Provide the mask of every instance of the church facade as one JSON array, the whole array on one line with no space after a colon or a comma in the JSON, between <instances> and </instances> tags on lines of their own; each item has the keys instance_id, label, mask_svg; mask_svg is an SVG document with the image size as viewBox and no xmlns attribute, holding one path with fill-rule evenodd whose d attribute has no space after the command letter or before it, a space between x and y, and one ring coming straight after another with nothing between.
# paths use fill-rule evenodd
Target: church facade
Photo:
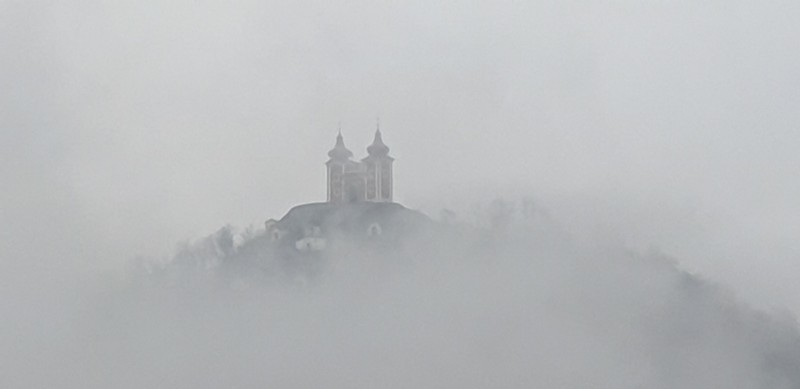
<instances>
[{"instance_id":1,"label":"church facade","mask_svg":"<svg viewBox=\"0 0 800 389\"><path fill-rule=\"evenodd\" d=\"M326 163L327 175L327 199L328 203L341 204L359 202L393 202L393 159L389 154L389 147L384 144L379 127L375 133L373 142L367 149L368 156L358 161L352 160L353 153L345 147L342 135L338 134L334 148L328 152L329 159Z\"/></svg>"},{"instance_id":2,"label":"church facade","mask_svg":"<svg viewBox=\"0 0 800 389\"><path fill-rule=\"evenodd\" d=\"M265 222L266 236L271 247L289 258L299 258L316 253L333 250L344 241L345 246L355 243L366 245L373 248L390 247L401 244L407 238L433 227L434 223L422 213L408 209L393 200L393 159L389 154L389 147L384 144L381 132L378 127L371 145L366 148L367 156L359 160L353 160L353 154L345 145L341 132L337 136L335 146L328 152L327 171L327 201L296 205L279 220L270 219Z\"/></svg>"}]
</instances>

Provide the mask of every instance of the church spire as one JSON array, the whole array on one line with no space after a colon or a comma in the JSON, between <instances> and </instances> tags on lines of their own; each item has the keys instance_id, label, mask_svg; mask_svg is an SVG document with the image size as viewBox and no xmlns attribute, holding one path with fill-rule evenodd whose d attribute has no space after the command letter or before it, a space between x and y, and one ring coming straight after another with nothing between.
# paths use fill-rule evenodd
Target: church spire
<instances>
[{"instance_id":1,"label":"church spire","mask_svg":"<svg viewBox=\"0 0 800 389\"><path fill-rule=\"evenodd\" d=\"M348 150L344 144L343 137L341 133L341 128L339 128L338 134L336 139L336 143L333 149L328 152L328 156L333 160L346 160L353 156L353 153L349 150Z\"/></svg>"},{"instance_id":2,"label":"church spire","mask_svg":"<svg viewBox=\"0 0 800 389\"><path fill-rule=\"evenodd\" d=\"M382 135L380 129L380 123L378 120L376 131L374 137L373 143L367 147L368 154L371 156L384 156L388 155L389 147L385 145L382 139Z\"/></svg>"}]
</instances>

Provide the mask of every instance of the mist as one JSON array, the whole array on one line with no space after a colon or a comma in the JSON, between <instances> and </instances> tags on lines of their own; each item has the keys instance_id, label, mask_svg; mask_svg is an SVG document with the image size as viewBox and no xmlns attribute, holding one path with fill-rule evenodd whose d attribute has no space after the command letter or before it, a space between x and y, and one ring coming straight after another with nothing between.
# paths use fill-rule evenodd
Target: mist
<instances>
[{"instance_id":1,"label":"mist","mask_svg":"<svg viewBox=\"0 0 800 389\"><path fill-rule=\"evenodd\" d=\"M539 1L483 4L338 2L82 1L68 2L0 0L0 367L0 387L124 387L315 386L798 387L796 372L800 214L800 153L799 6L794 2L603 1L594 3ZM324 161L339 128L357 155L370 140L378 119L396 161L395 201L433 217L452 215L444 229L384 253L351 246L320 259L318 267L297 267L262 248L265 220L282 216L294 205L324 200ZM515 205L525 197L538 205L535 227L515 218L512 230L498 229L489 213L497 197Z\"/></svg>"},{"instance_id":2,"label":"mist","mask_svg":"<svg viewBox=\"0 0 800 389\"><path fill-rule=\"evenodd\" d=\"M7 329L3 357L5 383L10 387L308 387L499 387L630 388L795 388L800 386L800 332L794 317L785 313L764 313L745 306L726 289L678 268L674 260L658 252L637 253L609 242L578 241L540 211L523 214L506 201L500 214L496 204L483 225L433 222L390 249L357 241L341 241L320 254L287 258L276 251L264 229L235 233L228 227L190 243L165 262L142 259L130 262L125 279L96 283L76 294L40 301L24 327Z\"/></svg>"}]
</instances>

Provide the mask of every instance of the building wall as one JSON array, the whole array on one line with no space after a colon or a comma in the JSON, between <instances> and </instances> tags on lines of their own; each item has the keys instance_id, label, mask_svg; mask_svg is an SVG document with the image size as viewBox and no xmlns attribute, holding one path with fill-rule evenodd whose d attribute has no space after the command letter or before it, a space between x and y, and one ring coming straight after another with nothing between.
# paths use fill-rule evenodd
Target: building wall
<instances>
[{"instance_id":1,"label":"building wall","mask_svg":"<svg viewBox=\"0 0 800 389\"><path fill-rule=\"evenodd\" d=\"M341 162L335 161L329 161L327 165L327 202L340 203L359 201L388 202L393 200L393 191L392 162L389 158L382 160L367 160L362 162L348 161Z\"/></svg>"},{"instance_id":2,"label":"building wall","mask_svg":"<svg viewBox=\"0 0 800 389\"><path fill-rule=\"evenodd\" d=\"M327 168L327 201L330 202L338 203L342 202L344 189L343 184L344 167L342 164L329 162Z\"/></svg>"}]
</instances>

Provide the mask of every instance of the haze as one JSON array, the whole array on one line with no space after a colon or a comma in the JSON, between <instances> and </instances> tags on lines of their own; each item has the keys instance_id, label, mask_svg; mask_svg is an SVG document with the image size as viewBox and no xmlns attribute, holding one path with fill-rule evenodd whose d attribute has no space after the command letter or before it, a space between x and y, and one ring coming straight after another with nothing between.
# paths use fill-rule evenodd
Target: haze
<instances>
[{"instance_id":1,"label":"haze","mask_svg":"<svg viewBox=\"0 0 800 389\"><path fill-rule=\"evenodd\" d=\"M369 142L379 116L385 140L395 157L395 197L400 203L436 216L443 207L454 211L461 221L476 222L476 210L495 198L532 197L566 233L600 247L662 253L674 259L677 267L719 284L750 307L789 316L800 314L800 289L794 276L800 272L800 179L800 53L800 4L789 1L654 1L443 3L204 1L75 1L69 2L0 0L0 270L2 315L17 318L2 324L0 339L22 339L19 347L36 351L41 332L57 336L87 299L117 289L133 257L169 262L180 242L193 241L229 224L240 230L281 216L294 204L325 200L323 161L340 125L348 145L358 156ZM316 301L288 313L287 324L313 317L324 303ZM423 318L452 301L442 298L410 316ZM86 320L117 328L91 313ZM492 290L499 281L483 283L479 290ZM340 332L353 319L342 314ZM560 274L561 266L536 268ZM473 280L475 268L457 280ZM336 290L332 295L342 299L350 294ZM488 313L481 304L473 314Z\"/></svg>"}]
</instances>

